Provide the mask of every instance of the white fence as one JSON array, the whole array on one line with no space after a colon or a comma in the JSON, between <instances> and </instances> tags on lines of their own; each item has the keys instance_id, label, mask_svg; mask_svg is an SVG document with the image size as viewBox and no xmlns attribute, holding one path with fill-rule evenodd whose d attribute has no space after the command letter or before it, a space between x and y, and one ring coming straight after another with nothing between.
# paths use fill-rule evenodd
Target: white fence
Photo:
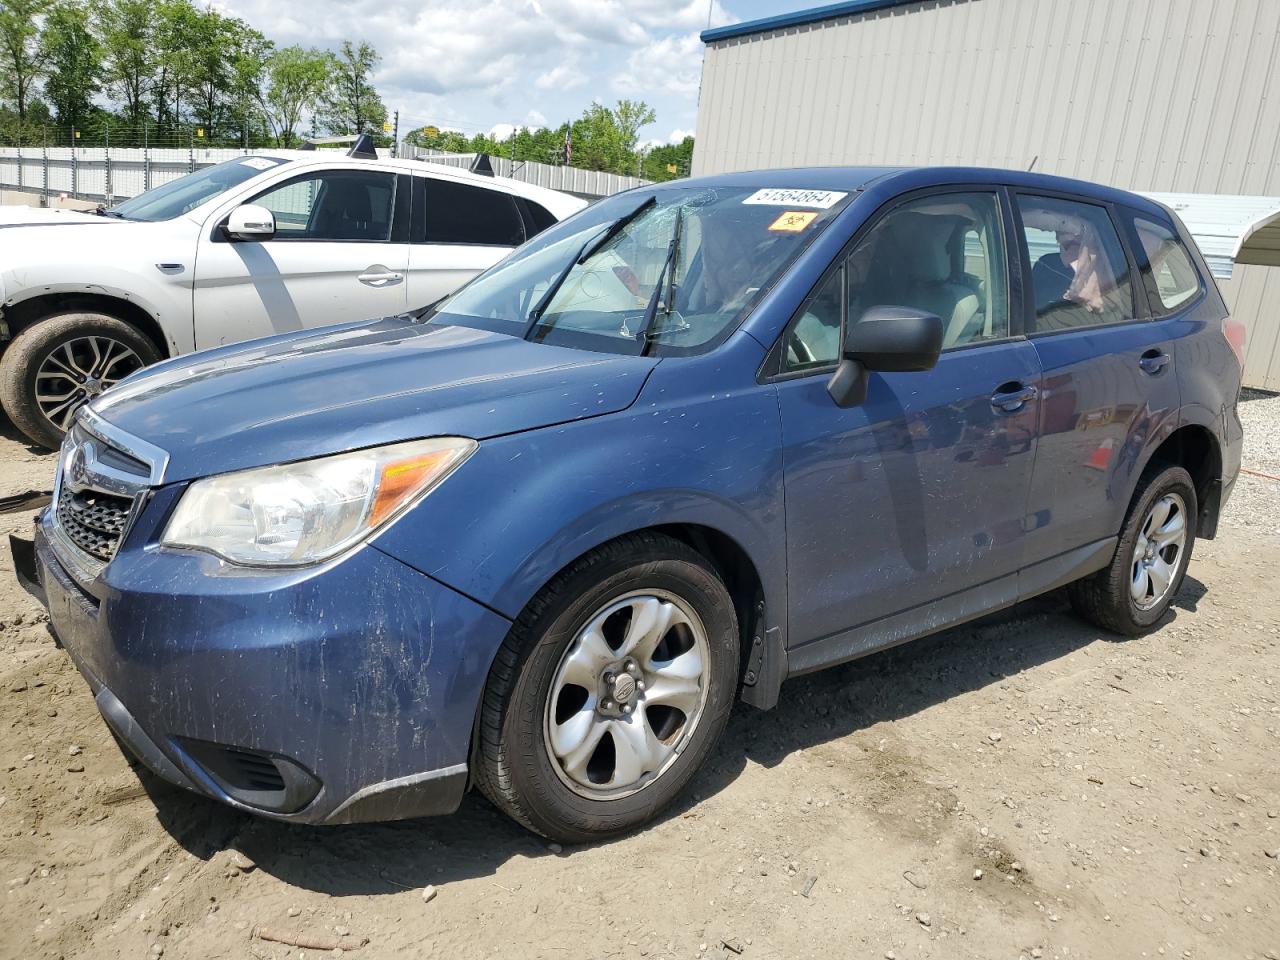
<instances>
[{"instance_id":1,"label":"white fence","mask_svg":"<svg viewBox=\"0 0 1280 960\"><path fill-rule=\"evenodd\" d=\"M0 147L0 187L38 193L47 197L60 195L114 204L201 168L250 153L273 153L269 150L249 151L231 148L185 148L21 147ZM540 163L508 160L494 157L490 159L496 174L594 199L647 183L643 179ZM448 154L416 150L418 159L466 168L474 161L474 155ZM412 147L404 147L409 154L416 153ZM379 154L386 157L390 151L380 150Z\"/></svg>"}]
</instances>

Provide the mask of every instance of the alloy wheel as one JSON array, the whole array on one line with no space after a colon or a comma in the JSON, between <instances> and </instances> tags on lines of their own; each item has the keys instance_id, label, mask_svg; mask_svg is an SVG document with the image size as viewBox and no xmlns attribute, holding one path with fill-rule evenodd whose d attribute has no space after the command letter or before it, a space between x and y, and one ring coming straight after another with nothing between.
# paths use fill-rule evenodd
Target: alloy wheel
<instances>
[{"instance_id":1,"label":"alloy wheel","mask_svg":"<svg viewBox=\"0 0 1280 960\"><path fill-rule=\"evenodd\" d=\"M1150 610L1165 599L1171 590L1187 541L1186 507L1182 497L1175 493L1168 493L1158 499L1151 507L1135 542L1131 575L1131 597L1139 610Z\"/></svg>"},{"instance_id":2,"label":"alloy wheel","mask_svg":"<svg viewBox=\"0 0 1280 960\"><path fill-rule=\"evenodd\" d=\"M544 738L549 759L563 783L579 795L593 800L610 800L632 795L658 779L672 765L691 738L706 704L710 657L706 630L696 613L678 597L661 591L640 591L612 600L590 616L560 659L545 707Z\"/></svg>"},{"instance_id":3,"label":"alloy wheel","mask_svg":"<svg viewBox=\"0 0 1280 960\"><path fill-rule=\"evenodd\" d=\"M61 431L68 430L79 407L143 366L142 360L134 350L124 343L106 336L91 335L67 340L55 347L41 362L36 372L35 399L42 415Z\"/></svg>"}]
</instances>

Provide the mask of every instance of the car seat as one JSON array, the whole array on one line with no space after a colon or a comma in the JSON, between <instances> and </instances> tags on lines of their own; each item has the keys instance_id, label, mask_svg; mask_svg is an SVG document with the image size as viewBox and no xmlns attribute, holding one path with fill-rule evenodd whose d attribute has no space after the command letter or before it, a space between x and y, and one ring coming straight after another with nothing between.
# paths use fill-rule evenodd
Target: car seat
<instances>
[{"instance_id":1,"label":"car seat","mask_svg":"<svg viewBox=\"0 0 1280 960\"><path fill-rule=\"evenodd\" d=\"M892 224L897 271L901 292L895 302L934 314L942 318L944 331L943 347L955 345L977 317L981 306L980 298L969 285L953 278L953 262L950 250L950 243L957 222L951 218L906 213L900 215Z\"/></svg>"}]
</instances>

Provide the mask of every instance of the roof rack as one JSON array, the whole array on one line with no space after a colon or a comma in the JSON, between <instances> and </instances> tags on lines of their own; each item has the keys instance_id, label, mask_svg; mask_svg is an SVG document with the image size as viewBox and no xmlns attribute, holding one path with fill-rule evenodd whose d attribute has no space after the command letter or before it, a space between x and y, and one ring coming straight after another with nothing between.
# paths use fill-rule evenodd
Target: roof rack
<instances>
[{"instance_id":1,"label":"roof rack","mask_svg":"<svg viewBox=\"0 0 1280 960\"><path fill-rule=\"evenodd\" d=\"M312 151L321 146L352 144L346 155L353 158L370 159L377 159L377 154L373 139L367 132L362 134L325 137L315 137L306 139L298 149L305 151Z\"/></svg>"}]
</instances>

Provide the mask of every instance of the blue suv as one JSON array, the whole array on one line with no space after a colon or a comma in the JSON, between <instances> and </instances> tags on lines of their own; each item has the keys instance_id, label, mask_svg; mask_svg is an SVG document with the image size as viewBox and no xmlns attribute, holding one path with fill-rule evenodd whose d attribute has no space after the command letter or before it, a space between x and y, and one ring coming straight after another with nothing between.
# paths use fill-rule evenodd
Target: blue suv
<instances>
[{"instance_id":1,"label":"blue suv","mask_svg":"<svg viewBox=\"0 0 1280 960\"><path fill-rule=\"evenodd\" d=\"M61 450L54 503L38 518L34 541L14 541L15 561L120 742L165 780L276 820L329 824L450 813L471 784L532 831L571 843L610 836L654 818L707 759L736 699L769 709L786 679L940 630L1066 584L1077 611L1105 629L1135 635L1158 624L1183 580L1196 537L1212 537L1239 467L1242 432L1237 413L1243 341L1184 226L1166 208L1134 194L1050 176L988 170L830 168L743 173L656 185L606 199L548 230L452 296L415 314L289 334L173 360L134 375L84 409Z\"/></svg>"}]
</instances>

